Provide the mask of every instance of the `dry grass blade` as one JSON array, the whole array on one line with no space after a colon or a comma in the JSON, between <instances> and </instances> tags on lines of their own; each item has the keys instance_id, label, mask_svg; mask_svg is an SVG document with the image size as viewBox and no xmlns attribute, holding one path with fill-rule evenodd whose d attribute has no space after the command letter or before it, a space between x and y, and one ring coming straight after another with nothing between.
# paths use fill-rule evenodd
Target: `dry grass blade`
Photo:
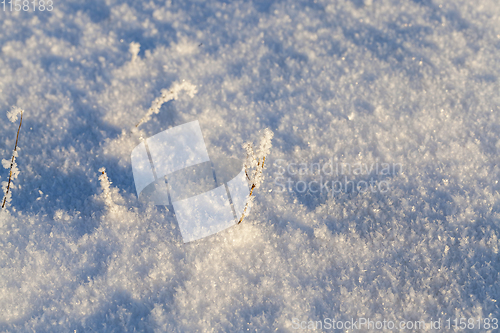
<instances>
[{"instance_id":1,"label":"dry grass blade","mask_svg":"<svg viewBox=\"0 0 500 333\"><path fill-rule=\"evenodd\" d=\"M245 206L241 217L237 224L241 223L245 217L249 208L251 208L253 201L252 195L257 188L259 188L263 181L263 172L267 155L269 155L272 144L273 133L270 129L265 129L264 134L260 141L260 146L256 155L251 142L247 143L242 146L246 150L247 154L245 164L245 173L249 183L251 186L250 192L245 203ZM248 171L253 169L253 173Z\"/></svg>"},{"instance_id":2,"label":"dry grass blade","mask_svg":"<svg viewBox=\"0 0 500 333\"><path fill-rule=\"evenodd\" d=\"M23 111L21 111L20 121L17 133L14 151L14 153L12 157L11 162L9 177L8 183L5 195L4 196L2 207L3 209L5 206L6 202L8 193L9 193L12 176L12 169L14 165L15 156L15 152L17 151L18 140L20 131L22 124Z\"/></svg>"},{"instance_id":3,"label":"dry grass blade","mask_svg":"<svg viewBox=\"0 0 500 333\"><path fill-rule=\"evenodd\" d=\"M246 204L241 217L237 224L240 224L243 220L248 207L248 204ZM256 184L252 184L252 185L248 198L252 197L253 192L256 187ZM264 155L262 162L262 169L264 168L265 158L265 156ZM247 177L249 179L248 174L246 171ZM259 167L260 165L260 160L258 163Z\"/></svg>"}]
</instances>

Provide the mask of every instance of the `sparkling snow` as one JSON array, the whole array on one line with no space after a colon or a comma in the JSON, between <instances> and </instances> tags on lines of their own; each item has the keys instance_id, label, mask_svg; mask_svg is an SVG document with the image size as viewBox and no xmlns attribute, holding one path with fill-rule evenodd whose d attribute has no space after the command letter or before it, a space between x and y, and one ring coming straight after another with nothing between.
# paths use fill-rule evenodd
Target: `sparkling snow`
<instances>
[{"instance_id":1,"label":"sparkling snow","mask_svg":"<svg viewBox=\"0 0 500 333\"><path fill-rule=\"evenodd\" d=\"M10 204L0 215L0 332L185 332L294 331L294 321L348 320L364 317L373 320L411 321L464 318L476 320L500 318L500 167L500 6L497 0L375 0L131 1L67 1L54 1L53 11L18 12L0 9L0 158L10 161L17 133L16 110L24 109L17 162L18 173ZM204 239L184 245L171 207L159 207L137 200L129 154L144 138L195 119L203 123L205 141L211 153L245 160L244 142L258 143L266 127L274 132L273 144L251 212L241 224ZM391 184L387 192L321 194L316 192L282 192L275 184L278 159L291 163L401 163L402 172L374 176ZM318 174L290 175L293 181L318 181ZM370 175L350 175L352 181L367 181ZM9 169L2 169L0 182L8 181Z\"/></svg>"}]
</instances>

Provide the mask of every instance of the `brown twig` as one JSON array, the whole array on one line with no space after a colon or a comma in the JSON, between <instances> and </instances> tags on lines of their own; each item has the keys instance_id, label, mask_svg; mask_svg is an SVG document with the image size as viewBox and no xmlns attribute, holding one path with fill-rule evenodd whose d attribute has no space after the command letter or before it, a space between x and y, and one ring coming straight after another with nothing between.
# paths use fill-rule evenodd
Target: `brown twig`
<instances>
[{"instance_id":1,"label":"brown twig","mask_svg":"<svg viewBox=\"0 0 500 333\"><path fill-rule=\"evenodd\" d=\"M6 203L8 193L9 193L12 175L12 169L14 164L15 154L13 154L11 162L9 178L7 189L5 193L4 199L3 201L2 208L4 208ZM22 122L23 113L21 110L21 115L19 127L17 133L15 147L14 152L18 151L17 150L18 141L19 133L21 128Z\"/></svg>"}]
</instances>

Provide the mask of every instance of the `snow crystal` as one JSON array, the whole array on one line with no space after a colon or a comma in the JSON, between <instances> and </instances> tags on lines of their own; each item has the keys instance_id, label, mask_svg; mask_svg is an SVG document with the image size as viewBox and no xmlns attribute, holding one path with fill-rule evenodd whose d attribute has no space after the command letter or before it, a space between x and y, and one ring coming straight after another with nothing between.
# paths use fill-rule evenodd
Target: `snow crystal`
<instances>
[{"instance_id":1,"label":"snow crystal","mask_svg":"<svg viewBox=\"0 0 500 333\"><path fill-rule=\"evenodd\" d=\"M13 160L10 160L2 159L2 164L3 168L8 169L10 169L12 161Z\"/></svg>"},{"instance_id":2,"label":"snow crystal","mask_svg":"<svg viewBox=\"0 0 500 333\"><path fill-rule=\"evenodd\" d=\"M7 112L7 116L10 122L11 121L13 124L18 118L18 116L24 111L20 108L18 107L14 107L9 111Z\"/></svg>"}]
</instances>

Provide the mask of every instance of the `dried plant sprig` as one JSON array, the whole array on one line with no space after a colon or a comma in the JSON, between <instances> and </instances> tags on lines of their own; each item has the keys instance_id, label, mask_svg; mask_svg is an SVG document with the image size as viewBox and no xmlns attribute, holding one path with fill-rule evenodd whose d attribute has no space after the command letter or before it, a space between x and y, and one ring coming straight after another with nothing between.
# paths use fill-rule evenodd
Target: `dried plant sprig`
<instances>
[{"instance_id":1,"label":"dried plant sprig","mask_svg":"<svg viewBox=\"0 0 500 333\"><path fill-rule=\"evenodd\" d=\"M272 144L272 140L274 133L270 130L265 128L263 137L261 138L258 152L255 154L252 143L249 142L245 143L243 147L247 153L245 163L245 171L248 182L251 187L249 195L248 194L243 212L238 224L242 222L248 209L250 209L253 205L254 196L252 196L255 190L259 188L263 181L263 172L267 155L269 155Z\"/></svg>"},{"instance_id":2,"label":"dried plant sprig","mask_svg":"<svg viewBox=\"0 0 500 333\"><path fill-rule=\"evenodd\" d=\"M112 210L114 204L110 187L112 183L109 179L106 173L106 169L102 166L98 171L102 173L101 174L98 178L99 182L100 180L100 185L103 192L102 194L105 204L108 209Z\"/></svg>"},{"instance_id":3,"label":"dried plant sprig","mask_svg":"<svg viewBox=\"0 0 500 333\"><path fill-rule=\"evenodd\" d=\"M194 97L197 92L196 86L195 86L188 82L182 81L184 82L178 83L179 82L174 83L170 89L163 89L161 92L161 96L157 98L153 101L151 106L148 110L145 116L137 123L136 128L140 126L142 123L146 122L150 119L153 114L158 114L162 105L168 101L177 99L180 91L186 90L190 97Z\"/></svg>"},{"instance_id":4,"label":"dried plant sprig","mask_svg":"<svg viewBox=\"0 0 500 333\"><path fill-rule=\"evenodd\" d=\"M20 113L20 121L16 137L15 147L12 156L10 166L9 179L7 185L4 189L4 196L2 205L2 209L5 208L7 202L10 202L11 194L10 190L11 186L12 180L16 178L19 173L17 166L15 162L15 159L18 155L17 149L20 130L22 125L22 119L24 110L20 109L21 108L14 107L11 111L6 114L11 122L15 122ZM8 167L8 162L7 164L3 163L4 167ZM4 162L5 160L1 161Z\"/></svg>"}]
</instances>

